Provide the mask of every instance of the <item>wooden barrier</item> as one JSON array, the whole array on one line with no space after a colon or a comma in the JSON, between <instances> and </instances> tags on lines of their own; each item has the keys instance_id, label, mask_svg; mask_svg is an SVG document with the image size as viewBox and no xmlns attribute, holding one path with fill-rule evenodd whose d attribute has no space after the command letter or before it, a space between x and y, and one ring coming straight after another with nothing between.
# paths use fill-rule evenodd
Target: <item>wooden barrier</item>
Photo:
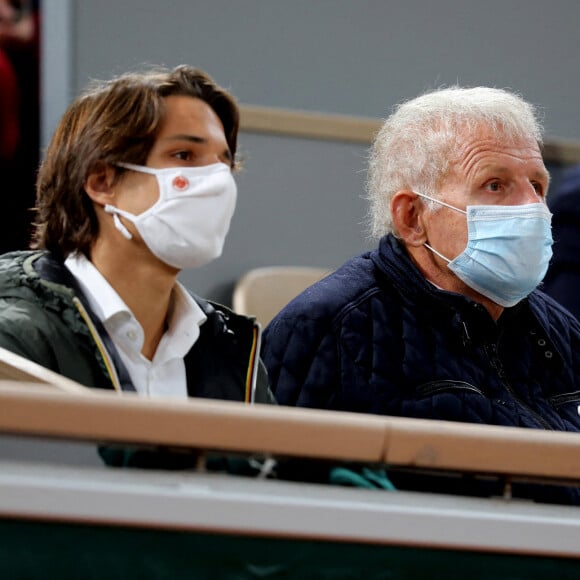
<instances>
[{"instance_id":1,"label":"wooden barrier","mask_svg":"<svg viewBox=\"0 0 580 580\"><path fill-rule=\"evenodd\" d=\"M1 381L0 386L0 433L107 442L156 445L249 454L258 453L279 456L379 463L395 466L500 475L516 478L534 478L573 482L580 481L580 434L428 420L388 417L341 412L262 405L250 406L235 402L201 399L180 400L144 398L134 394L118 395L113 392L85 389L82 395L27 382Z\"/></svg>"},{"instance_id":2,"label":"wooden barrier","mask_svg":"<svg viewBox=\"0 0 580 580\"><path fill-rule=\"evenodd\" d=\"M256 133L283 135L291 137L350 142L365 144L370 144L384 121L378 118L335 114L250 105L241 105L241 130ZM560 165L580 163L580 143L565 139L547 138L544 143L543 154L545 162Z\"/></svg>"},{"instance_id":3,"label":"wooden barrier","mask_svg":"<svg viewBox=\"0 0 580 580\"><path fill-rule=\"evenodd\" d=\"M0 576L8 578L54 578L107 577L113 569L125 578L152 578L161 569L165 578L226 577L252 578L273 570L282 570L285 578L330 577L334 571L373 578L452 577L460 569L462 574L487 579L546 578L549 574L572 578L580 574L580 520L577 507L552 505L494 497L476 498L429 493L395 492L233 476L223 473L200 473L76 466L44 461L0 461L0 538L3 548ZM580 480L580 434L455 423L199 399L156 399L86 388L0 349L0 435L22 436L217 451L370 463L395 467L464 472L504 477L506 481L521 479L572 483Z\"/></svg>"}]
</instances>

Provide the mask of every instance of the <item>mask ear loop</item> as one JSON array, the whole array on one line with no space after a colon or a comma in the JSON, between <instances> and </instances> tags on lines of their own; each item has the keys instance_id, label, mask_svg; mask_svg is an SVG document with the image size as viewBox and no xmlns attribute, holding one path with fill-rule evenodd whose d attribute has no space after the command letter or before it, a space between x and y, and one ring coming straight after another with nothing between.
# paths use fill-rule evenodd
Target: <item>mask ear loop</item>
<instances>
[{"instance_id":1,"label":"mask ear loop","mask_svg":"<svg viewBox=\"0 0 580 580\"><path fill-rule=\"evenodd\" d=\"M430 200L434 202L447 207L463 214L467 214L467 212L459 208L457 208L447 203L417 191L414 191L415 194L419 196ZM424 245L426 247L433 253L448 263L449 265L452 261L433 248L432 246L425 242Z\"/></svg>"},{"instance_id":2,"label":"mask ear loop","mask_svg":"<svg viewBox=\"0 0 580 580\"><path fill-rule=\"evenodd\" d=\"M119 218L117 214L117 208L108 204L107 203L104 207L105 212L113 215L113 220L115 226L118 230L127 240L131 240L133 237L129 231L124 225Z\"/></svg>"},{"instance_id":3,"label":"mask ear loop","mask_svg":"<svg viewBox=\"0 0 580 580\"><path fill-rule=\"evenodd\" d=\"M449 259L444 256L436 250L431 246L425 242L424 245L426 247L433 253L448 263L451 263L452 260Z\"/></svg>"},{"instance_id":4,"label":"mask ear loop","mask_svg":"<svg viewBox=\"0 0 580 580\"><path fill-rule=\"evenodd\" d=\"M456 211L464 214L467 215L467 211L461 209L440 200L417 191L414 191L415 194L419 196L430 200L434 202L447 207Z\"/></svg>"}]
</instances>

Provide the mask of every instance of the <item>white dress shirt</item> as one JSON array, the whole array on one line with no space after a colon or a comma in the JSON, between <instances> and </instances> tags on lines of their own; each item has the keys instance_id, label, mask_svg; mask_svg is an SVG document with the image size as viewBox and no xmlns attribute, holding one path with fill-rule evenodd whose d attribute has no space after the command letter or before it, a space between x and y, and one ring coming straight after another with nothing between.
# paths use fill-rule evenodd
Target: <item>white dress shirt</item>
<instances>
[{"instance_id":1,"label":"white dress shirt","mask_svg":"<svg viewBox=\"0 0 580 580\"><path fill-rule=\"evenodd\" d=\"M206 321L206 317L200 307L181 284L177 282L172 292L170 310L167 321L168 326L151 361L141 354L144 341L143 329L123 300L97 269L83 254L75 253L66 258L65 264L75 277L85 294L91 308L103 324L118 351L136 389L139 394L154 397L172 397L187 398L186 372L183 358L199 337L201 325Z\"/></svg>"}]
</instances>

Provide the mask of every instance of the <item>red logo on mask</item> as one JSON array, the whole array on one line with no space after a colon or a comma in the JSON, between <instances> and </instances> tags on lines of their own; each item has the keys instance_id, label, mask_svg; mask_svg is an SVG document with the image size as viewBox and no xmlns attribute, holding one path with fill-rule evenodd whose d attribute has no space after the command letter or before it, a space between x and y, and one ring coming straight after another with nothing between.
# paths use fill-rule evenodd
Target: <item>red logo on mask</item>
<instances>
[{"instance_id":1,"label":"red logo on mask","mask_svg":"<svg viewBox=\"0 0 580 580\"><path fill-rule=\"evenodd\" d=\"M172 184L173 188L179 191L183 191L189 187L189 180L185 177L181 175L180 175L178 176L177 176L173 179Z\"/></svg>"}]
</instances>

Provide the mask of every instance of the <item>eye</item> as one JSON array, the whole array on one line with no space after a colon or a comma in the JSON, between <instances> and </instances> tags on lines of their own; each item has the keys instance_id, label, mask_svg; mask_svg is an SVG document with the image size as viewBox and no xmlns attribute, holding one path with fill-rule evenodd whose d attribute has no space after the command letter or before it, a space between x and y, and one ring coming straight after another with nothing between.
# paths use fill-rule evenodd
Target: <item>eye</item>
<instances>
[{"instance_id":1,"label":"eye","mask_svg":"<svg viewBox=\"0 0 580 580\"><path fill-rule=\"evenodd\" d=\"M531 182L534 189L539 196L544 197L545 195L545 189L543 184L538 182Z\"/></svg>"},{"instance_id":2,"label":"eye","mask_svg":"<svg viewBox=\"0 0 580 580\"><path fill-rule=\"evenodd\" d=\"M499 192L502 190L502 186L501 182L497 180L492 180L494 181L489 181L485 186L485 187L488 191L495 192Z\"/></svg>"},{"instance_id":3,"label":"eye","mask_svg":"<svg viewBox=\"0 0 580 580\"><path fill-rule=\"evenodd\" d=\"M179 151L173 154L173 158L174 157L183 161L187 161L191 160L192 156L192 155L191 151L187 150L182 150L184 151Z\"/></svg>"}]
</instances>

